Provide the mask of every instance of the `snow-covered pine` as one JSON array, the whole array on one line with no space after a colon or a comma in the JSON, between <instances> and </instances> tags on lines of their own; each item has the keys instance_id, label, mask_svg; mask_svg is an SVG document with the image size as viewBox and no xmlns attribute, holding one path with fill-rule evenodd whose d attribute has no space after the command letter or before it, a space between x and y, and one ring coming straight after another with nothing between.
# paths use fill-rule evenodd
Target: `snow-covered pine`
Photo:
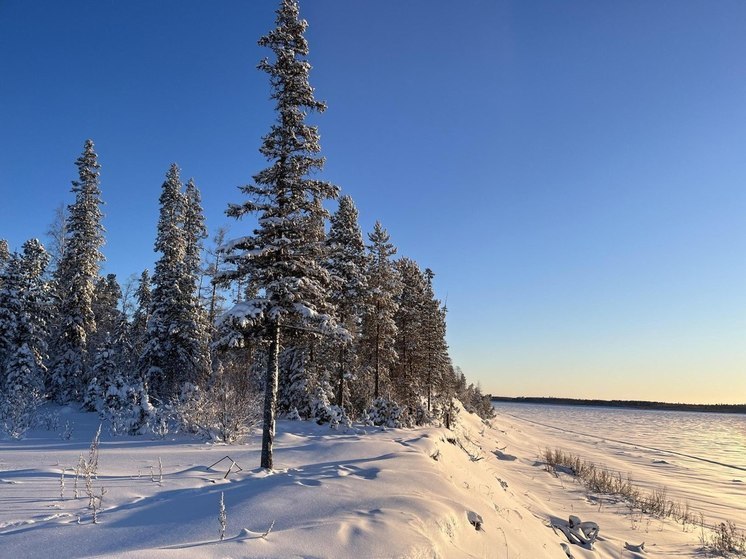
<instances>
[{"instance_id":1,"label":"snow-covered pine","mask_svg":"<svg viewBox=\"0 0 746 559\"><path fill-rule=\"evenodd\" d=\"M148 340L139 361L139 369L146 380L151 394L164 404L178 397L184 384L189 384L197 386L204 383L208 375L209 356L202 312L197 303L194 271L189 268L187 261L187 233L184 226L187 202L183 193L177 164L172 164L166 175L160 198L160 213L154 250L162 255L156 263L152 283L151 303L147 331Z\"/></svg>"},{"instance_id":2,"label":"snow-covered pine","mask_svg":"<svg viewBox=\"0 0 746 559\"><path fill-rule=\"evenodd\" d=\"M395 347L397 354L397 359L390 372L391 387L396 400L406 407L414 417L421 406L420 395L424 393L426 373L425 347L424 316L427 294L427 281L416 262L405 257L394 262L401 282L401 291L397 299L398 307L394 317L397 328Z\"/></svg>"},{"instance_id":3,"label":"snow-covered pine","mask_svg":"<svg viewBox=\"0 0 746 559\"><path fill-rule=\"evenodd\" d=\"M132 354L135 361L143 353L147 340L147 326L150 314L150 310L152 302L151 285L151 281L149 272L147 269L142 272L138 281L138 286L135 292L136 307L129 328L129 333L128 337L130 341Z\"/></svg>"},{"instance_id":4,"label":"snow-covered pine","mask_svg":"<svg viewBox=\"0 0 746 559\"><path fill-rule=\"evenodd\" d=\"M89 352L95 352L96 348L102 344L107 337L114 339L124 328L126 317L119 307L122 296L122 291L115 274L109 274L105 277L98 278L95 285L94 297L92 305L96 327L95 331L89 338ZM95 361L95 354L92 359Z\"/></svg>"},{"instance_id":5,"label":"snow-covered pine","mask_svg":"<svg viewBox=\"0 0 746 559\"><path fill-rule=\"evenodd\" d=\"M435 404L441 412L449 407L453 392L454 376L446 339L446 318L447 308L436 298L433 288L434 273L428 267L425 271L427 286L422 320L425 348L426 369L427 373L425 380L428 412L432 412Z\"/></svg>"},{"instance_id":6,"label":"snow-covered pine","mask_svg":"<svg viewBox=\"0 0 746 559\"><path fill-rule=\"evenodd\" d=\"M368 281L368 294L362 322L362 333L360 345L363 363L373 376L372 397L377 400L382 394L381 383L388 383L388 373L398 357L394 347L397 331L394 317L397 310L397 299L401 291L401 282L390 258L397 250L391 242L388 233L377 220L373 232L369 234L370 245L367 277Z\"/></svg>"},{"instance_id":7,"label":"snow-covered pine","mask_svg":"<svg viewBox=\"0 0 746 559\"><path fill-rule=\"evenodd\" d=\"M280 372L278 382L277 412L282 415L288 415L294 408L302 418L311 418L311 407L312 389L309 371L310 367L310 358L308 350L297 342L298 338L291 332L284 340L284 344L290 346L284 348L279 354L279 368Z\"/></svg>"},{"instance_id":8,"label":"snow-covered pine","mask_svg":"<svg viewBox=\"0 0 746 559\"><path fill-rule=\"evenodd\" d=\"M125 374L119 370L109 377L104 384L104 388L100 413L101 417L109 420L111 432L115 435L123 434L128 435L135 435L150 432L157 434L158 424L157 410L151 403L144 383L139 379Z\"/></svg>"},{"instance_id":9,"label":"snow-covered pine","mask_svg":"<svg viewBox=\"0 0 746 559\"><path fill-rule=\"evenodd\" d=\"M93 303L96 331L89 336L88 354L91 361L90 365L91 377L83 399L84 407L91 411L100 411L101 403L107 385L111 380L112 375L118 370L130 372L133 357L129 337L129 327L125 315L119 308L122 292L114 274L109 274L104 278L99 278L96 283Z\"/></svg>"},{"instance_id":10,"label":"snow-covered pine","mask_svg":"<svg viewBox=\"0 0 746 559\"><path fill-rule=\"evenodd\" d=\"M349 400L349 387L345 385L345 379L355 379L358 372L357 345L360 339L362 315L365 307L365 299L368 283L366 274L367 268L367 257L361 229L358 220L358 211L350 196L342 196L339 201L338 210L330 217L330 229L327 240L327 267L331 276L330 301L336 310L337 318L340 324L350 332L350 341L336 344L333 348L336 354L332 362L336 361L338 365L336 374L335 399L338 406L343 407Z\"/></svg>"},{"instance_id":11,"label":"snow-covered pine","mask_svg":"<svg viewBox=\"0 0 746 559\"><path fill-rule=\"evenodd\" d=\"M51 394L57 401L63 403L80 400L90 379L87 363L88 338L96 329L93 307L95 285L99 272L99 266L104 257L100 250L104 243L104 229L101 223L103 215L100 207L103 203L99 186L99 165L92 140L86 140L82 155L76 160L80 179L73 181L72 191L76 197L75 202L69 206L66 227L67 234L64 253L59 263L56 276L57 306L56 327L49 352L53 357L49 366L51 378L50 388Z\"/></svg>"},{"instance_id":12,"label":"snow-covered pine","mask_svg":"<svg viewBox=\"0 0 746 559\"><path fill-rule=\"evenodd\" d=\"M184 220L182 224L186 246L184 259L183 294L188 295L189 305L188 318L184 327L184 336L191 340L189 351L195 369L193 377L189 382L199 385L204 385L211 371L210 347L212 327L209 323L208 314L202 303L199 292L199 285L202 275L202 261L203 241L207 236L207 230L201 200L201 193L192 178L187 183L184 193Z\"/></svg>"},{"instance_id":13,"label":"snow-covered pine","mask_svg":"<svg viewBox=\"0 0 746 559\"><path fill-rule=\"evenodd\" d=\"M13 438L20 438L32 424L35 410L44 397L44 385L46 369L44 362L47 357L47 346L50 294L44 275L50 258L38 240L32 239L23 244L22 254L14 253L9 255L0 275L0 389L0 416L5 431Z\"/></svg>"},{"instance_id":14,"label":"snow-covered pine","mask_svg":"<svg viewBox=\"0 0 746 559\"><path fill-rule=\"evenodd\" d=\"M261 467L272 468L272 444L274 438L281 326L305 327L313 319L325 319L320 315L325 309L330 276L322 264L323 240L318 238L319 224L328 216L322 202L337 196L338 188L331 183L308 177L322 169L324 159L318 155L320 151L318 129L305 123L307 111L325 111L325 104L316 100L309 80L308 45L304 35L308 23L300 17L297 0L282 0L276 16L276 28L260 39L258 44L270 48L275 56L275 60L263 59L258 67L269 75L278 118L264 139L260 151L272 164L253 177L254 183L240 188L249 200L229 206L228 215L239 218L249 213L258 214L258 225L252 234L228 243L226 260L236 266L232 273L223 275L226 279L251 280L261 291L261 296L230 313L234 320L246 324L264 318L266 329L265 338L270 344L265 397L265 407Z\"/></svg>"}]
</instances>

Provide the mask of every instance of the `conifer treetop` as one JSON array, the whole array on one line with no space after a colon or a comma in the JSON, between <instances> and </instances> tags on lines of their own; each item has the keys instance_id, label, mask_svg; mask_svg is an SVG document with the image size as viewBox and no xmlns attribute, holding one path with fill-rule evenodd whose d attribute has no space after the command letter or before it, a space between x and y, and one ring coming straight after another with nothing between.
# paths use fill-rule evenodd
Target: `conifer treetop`
<instances>
[{"instance_id":1,"label":"conifer treetop","mask_svg":"<svg viewBox=\"0 0 746 559\"><path fill-rule=\"evenodd\" d=\"M275 58L262 60L257 67L270 75L271 96L276 102L276 119L263 139L260 151L271 164L253 177L254 183L240 188L249 199L240 204L231 204L226 213L230 216L239 218L248 213L257 213L258 225L251 235L228 242L224 249L227 263L236 265L235 271L222 275L226 279L250 278L263 293L260 299L245 302L245 310L234 309L234 314L259 316L263 311L273 318L288 313L307 318L315 318L319 313L324 314L329 277L322 264L324 248L323 223L328 213L323 207L323 201L337 196L339 188L329 182L311 178L312 174L323 169L324 158L319 156L320 149L318 129L305 123L308 111L324 111L325 103L316 100L308 79L311 66L305 58L308 53L308 44L303 34L308 24L299 17L298 3L294 0L283 0L277 12L276 28L260 39L259 44L272 50Z\"/></svg>"}]
</instances>

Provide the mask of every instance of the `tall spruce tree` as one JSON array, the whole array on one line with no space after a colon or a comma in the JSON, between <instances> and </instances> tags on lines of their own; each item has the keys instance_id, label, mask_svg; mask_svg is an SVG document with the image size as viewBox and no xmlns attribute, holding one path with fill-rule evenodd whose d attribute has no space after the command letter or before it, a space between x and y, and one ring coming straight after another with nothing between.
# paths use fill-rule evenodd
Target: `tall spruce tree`
<instances>
[{"instance_id":1,"label":"tall spruce tree","mask_svg":"<svg viewBox=\"0 0 746 559\"><path fill-rule=\"evenodd\" d=\"M63 403L81 399L90 378L88 351L88 338L96 329L93 307L94 292L100 264L104 259L101 249L104 243L104 229L101 223L103 215L101 209L102 202L99 184L99 165L92 140L86 140L82 155L76 160L80 179L73 182L72 192L76 195L75 201L68 209L65 249L58 266L56 287L58 302L57 306L56 329L53 336L50 369L51 378L50 389L52 396L58 401Z\"/></svg>"},{"instance_id":2,"label":"tall spruce tree","mask_svg":"<svg viewBox=\"0 0 746 559\"><path fill-rule=\"evenodd\" d=\"M427 280L416 262L408 258L400 258L395 264L402 288L397 301L397 310L394 317L397 328L395 347L397 354L397 360L391 371L392 388L398 402L405 404L411 413L417 413L419 406L419 397L424 388L425 364L424 354L425 350L424 313L426 301Z\"/></svg>"},{"instance_id":3,"label":"tall spruce tree","mask_svg":"<svg viewBox=\"0 0 746 559\"><path fill-rule=\"evenodd\" d=\"M307 59L308 45L304 35L308 23L300 18L297 0L282 0L276 15L276 28L260 39L258 44L272 50L275 60L263 59L258 68L269 75L273 98L276 102L277 119L264 139L260 151L272 164L253 177L254 183L240 188L250 199L242 204L229 205L228 215L239 218L249 213L258 213L258 225L251 235L229 243L227 260L236 266L235 271L223 277L244 281L248 279L261 290L260 296L238 305L229 313L243 323L264 319L265 337L270 343L265 395L261 467L272 468L272 448L275 430L281 326L300 326L324 308L329 276L321 261L323 243L318 237L318 225L327 216L322 202L337 196L338 188L330 183L308 177L323 168L324 159L318 155L320 151L318 129L305 123L307 111L324 112L325 104L317 100L307 78L311 67Z\"/></svg>"},{"instance_id":4,"label":"tall spruce tree","mask_svg":"<svg viewBox=\"0 0 746 559\"><path fill-rule=\"evenodd\" d=\"M185 228L188 203L182 189L178 165L172 164L166 175L160 198L160 212L154 249L162 254L155 266L147 333L148 340L140 359L140 372L147 381L152 394L162 402L168 402L179 396L184 384L198 385L203 384L208 373L209 359L204 331L199 328L203 324L195 292L194 272L190 268L191 259L187 255L190 235Z\"/></svg>"},{"instance_id":5,"label":"tall spruce tree","mask_svg":"<svg viewBox=\"0 0 746 559\"><path fill-rule=\"evenodd\" d=\"M451 365L446 338L446 307L436 298L433 288L434 273L428 267L425 271L427 286L423 311L422 322L427 375L425 379L428 412L432 412L433 400L437 397L443 410L450 403L452 380L450 372Z\"/></svg>"},{"instance_id":6,"label":"tall spruce tree","mask_svg":"<svg viewBox=\"0 0 746 559\"><path fill-rule=\"evenodd\" d=\"M207 380L211 369L210 346L212 329L209 323L208 314L202 303L199 290L202 273L202 263L203 241L208 235L201 200L201 193L192 178L187 183L184 193L184 218L182 224L185 244L182 292L188 305L183 328L185 339L190 341L188 348L192 363L193 377L189 382L196 385L202 385Z\"/></svg>"},{"instance_id":7,"label":"tall spruce tree","mask_svg":"<svg viewBox=\"0 0 746 559\"><path fill-rule=\"evenodd\" d=\"M387 379L390 370L398 357L394 347L397 331L394 317L398 308L397 299L401 291L401 282L390 258L397 252L386 230L377 220L373 232L368 235L371 243L368 247L370 257L368 267L368 298L363 318L361 348L365 360L373 375L373 398L378 399L381 395L381 379Z\"/></svg>"},{"instance_id":8,"label":"tall spruce tree","mask_svg":"<svg viewBox=\"0 0 746 559\"><path fill-rule=\"evenodd\" d=\"M344 196L339 199L338 210L331 216L329 234L327 239L328 253L328 268L331 278L330 300L335 309L339 323L350 332L350 341L339 344L338 368L336 392L337 405L343 407L346 389L345 380L354 376L356 368L355 348L360 336L361 317L365 306L365 297L368 283L366 275L367 259L362 233L358 221L358 211L351 197Z\"/></svg>"},{"instance_id":9,"label":"tall spruce tree","mask_svg":"<svg viewBox=\"0 0 746 559\"><path fill-rule=\"evenodd\" d=\"M150 275L147 269L141 273L135 293L136 307L130 325L129 338L131 342L133 360L138 359L142 354L146 345L147 339L147 327L151 309L152 300ZM140 380L145 381L146 379L141 376Z\"/></svg>"}]
</instances>

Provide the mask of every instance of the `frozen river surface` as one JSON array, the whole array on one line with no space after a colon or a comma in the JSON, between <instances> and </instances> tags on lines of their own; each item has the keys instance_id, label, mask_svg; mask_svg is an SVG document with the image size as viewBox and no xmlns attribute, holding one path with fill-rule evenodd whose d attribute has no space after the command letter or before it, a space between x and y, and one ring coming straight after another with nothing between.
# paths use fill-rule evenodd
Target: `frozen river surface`
<instances>
[{"instance_id":1,"label":"frozen river surface","mask_svg":"<svg viewBox=\"0 0 746 559\"><path fill-rule=\"evenodd\" d=\"M741 527L746 526L746 415L640 410L609 408L500 403L493 405L500 416L519 419L543 433L555 446L631 476L635 483L649 490L664 488L671 499L690 504L691 508L704 514L707 521L733 520Z\"/></svg>"}]
</instances>

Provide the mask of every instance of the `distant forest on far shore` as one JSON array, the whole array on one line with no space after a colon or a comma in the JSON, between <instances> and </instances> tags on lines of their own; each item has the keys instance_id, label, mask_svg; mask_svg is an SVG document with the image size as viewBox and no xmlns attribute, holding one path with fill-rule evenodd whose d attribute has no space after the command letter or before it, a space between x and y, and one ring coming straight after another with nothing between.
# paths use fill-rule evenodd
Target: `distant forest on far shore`
<instances>
[{"instance_id":1,"label":"distant forest on far shore","mask_svg":"<svg viewBox=\"0 0 746 559\"><path fill-rule=\"evenodd\" d=\"M619 408L676 411L722 413L746 414L746 404L694 404L623 400L608 400L538 397L513 397L491 396L491 402L505 402L531 404L560 405Z\"/></svg>"}]
</instances>

